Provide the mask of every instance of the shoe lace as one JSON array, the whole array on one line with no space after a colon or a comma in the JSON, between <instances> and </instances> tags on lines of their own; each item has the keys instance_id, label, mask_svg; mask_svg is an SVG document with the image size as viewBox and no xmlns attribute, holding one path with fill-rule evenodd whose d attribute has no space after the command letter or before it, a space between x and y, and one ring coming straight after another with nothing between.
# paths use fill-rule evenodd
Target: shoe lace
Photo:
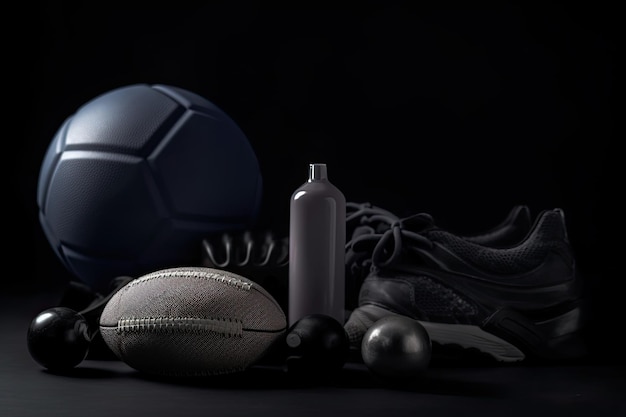
<instances>
[{"instance_id":1,"label":"shoe lace","mask_svg":"<svg viewBox=\"0 0 626 417\"><path fill-rule=\"evenodd\" d=\"M353 252L361 254L371 253L371 261L372 265L378 268L389 266L398 260L405 247L420 249L431 249L434 244L428 237L422 233L428 230L434 228L434 222L432 216L426 213L418 213L402 219L392 218L386 217L377 213L361 221L364 222L380 221L387 222L389 227L381 233L376 233L362 234L355 237L347 244Z\"/></svg>"},{"instance_id":2,"label":"shoe lace","mask_svg":"<svg viewBox=\"0 0 626 417\"><path fill-rule=\"evenodd\" d=\"M346 205L346 223L351 224L357 221L360 223L370 223L373 221L392 221L399 220L398 217L389 211L375 206L368 202L363 203L347 202Z\"/></svg>"}]
</instances>

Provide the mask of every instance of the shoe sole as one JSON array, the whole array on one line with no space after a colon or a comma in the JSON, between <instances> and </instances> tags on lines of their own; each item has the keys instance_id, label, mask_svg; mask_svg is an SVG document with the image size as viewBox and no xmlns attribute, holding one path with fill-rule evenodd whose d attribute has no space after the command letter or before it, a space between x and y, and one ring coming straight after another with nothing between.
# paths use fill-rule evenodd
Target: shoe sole
<instances>
[{"instance_id":1,"label":"shoe sole","mask_svg":"<svg viewBox=\"0 0 626 417\"><path fill-rule=\"evenodd\" d=\"M553 319L537 322L532 322L519 314L508 310L501 310L493 314L482 327L474 325L438 323L417 320L427 331L432 343L440 348L459 347L465 350L476 350L487 355L498 362L513 363L525 360L528 356L519 346L532 353L537 357L545 359L571 359L583 357L586 351L579 334L572 331L580 319L580 308L575 308ZM354 310L345 326L353 348L358 348L367 329L376 321L386 316L399 314L375 305L365 304ZM510 339L518 341L518 346L493 333L505 335Z\"/></svg>"},{"instance_id":2,"label":"shoe sole","mask_svg":"<svg viewBox=\"0 0 626 417\"><path fill-rule=\"evenodd\" d=\"M455 345L465 349L476 349L481 352L486 353L498 362L519 362L525 359L526 355L518 348L502 339L494 335L483 330L478 326L458 324L447 324L418 321L427 331L432 341L443 346Z\"/></svg>"}]
</instances>

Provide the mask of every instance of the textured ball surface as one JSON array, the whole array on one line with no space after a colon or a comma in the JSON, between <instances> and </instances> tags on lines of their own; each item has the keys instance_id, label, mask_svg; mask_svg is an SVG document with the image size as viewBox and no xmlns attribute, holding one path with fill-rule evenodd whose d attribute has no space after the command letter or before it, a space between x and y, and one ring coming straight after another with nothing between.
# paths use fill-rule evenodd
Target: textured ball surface
<instances>
[{"instance_id":1,"label":"textured ball surface","mask_svg":"<svg viewBox=\"0 0 626 417\"><path fill-rule=\"evenodd\" d=\"M67 118L55 135L45 155L39 174L37 199L40 222L48 240L64 266L79 279L100 291L106 290L111 279L117 276L139 276L162 268L195 264L200 255L201 239L209 233L249 228L255 222L259 212L262 189L262 180L256 155L243 132L227 114L205 98L186 90L170 86L137 84L115 89L92 99Z\"/></svg>"},{"instance_id":2,"label":"textured ball surface","mask_svg":"<svg viewBox=\"0 0 626 417\"><path fill-rule=\"evenodd\" d=\"M137 370L155 375L178 376L197 376L227 374L242 371L259 361L284 334L287 326L286 316L274 298L258 284L240 275L217 269L202 267L176 267L153 272L133 280L115 293L106 305L100 317L100 331L105 342L118 358Z\"/></svg>"},{"instance_id":3,"label":"textured ball surface","mask_svg":"<svg viewBox=\"0 0 626 417\"><path fill-rule=\"evenodd\" d=\"M403 379L415 377L424 371L429 365L432 349L430 337L425 329L418 321L405 316L397 315L391 315L380 319L371 325L366 332L362 341L361 350L363 361L370 371L381 377L392 379Z\"/></svg>"}]
</instances>

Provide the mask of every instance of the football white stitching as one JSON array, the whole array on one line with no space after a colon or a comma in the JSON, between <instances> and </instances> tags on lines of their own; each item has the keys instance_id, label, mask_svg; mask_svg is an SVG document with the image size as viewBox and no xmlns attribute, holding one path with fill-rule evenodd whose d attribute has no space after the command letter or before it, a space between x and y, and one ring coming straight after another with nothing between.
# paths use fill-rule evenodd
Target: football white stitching
<instances>
[{"instance_id":1,"label":"football white stitching","mask_svg":"<svg viewBox=\"0 0 626 417\"><path fill-rule=\"evenodd\" d=\"M242 280L232 276L227 276L221 273L216 273L201 271L190 269L174 269L172 270L155 272L134 280L128 284L127 289L129 288L154 279L173 277L192 278L207 279L227 284L240 289L248 291L252 289L252 283Z\"/></svg>"},{"instance_id":2,"label":"football white stitching","mask_svg":"<svg viewBox=\"0 0 626 417\"><path fill-rule=\"evenodd\" d=\"M219 318L169 317L148 317L144 318L119 318L116 330L118 334L133 332L140 332L144 331L151 332L185 332L190 333L213 332L228 337L241 337L243 334L243 325L242 321L237 319Z\"/></svg>"}]
</instances>

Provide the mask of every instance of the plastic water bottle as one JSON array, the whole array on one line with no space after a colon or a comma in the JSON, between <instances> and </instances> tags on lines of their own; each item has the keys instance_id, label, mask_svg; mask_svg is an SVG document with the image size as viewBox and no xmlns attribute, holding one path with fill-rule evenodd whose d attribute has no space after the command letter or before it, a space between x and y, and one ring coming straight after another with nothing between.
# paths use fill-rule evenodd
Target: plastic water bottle
<instances>
[{"instance_id":1,"label":"plastic water bottle","mask_svg":"<svg viewBox=\"0 0 626 417\"><path fill-rule=\"evenodd\" d=\"M345 321L345 251L346 229L346 200L342 192L328 180L326 163L310 163L308 180L293 192L290 202L289 243L289 280L288 319L290 326L303 317L312 314L324 314L334 318L343 325Z\"/></svg>"}]
</instances>

